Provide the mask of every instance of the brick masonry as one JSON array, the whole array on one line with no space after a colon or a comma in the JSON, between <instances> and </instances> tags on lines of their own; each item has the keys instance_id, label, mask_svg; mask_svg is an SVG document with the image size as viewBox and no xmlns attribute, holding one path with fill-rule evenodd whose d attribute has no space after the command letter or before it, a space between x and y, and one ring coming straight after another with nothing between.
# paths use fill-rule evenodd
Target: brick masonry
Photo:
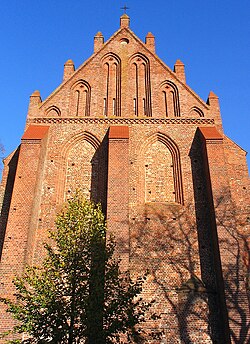
<instances>
[{"instance_id":1,"label":"brick masonry","mask_svg":"<svg viewBox=\"0 0 250 344\"><path fill-rule=\"evenodd\" d=\"M146 327L151 331L161 330L168 343L249 343L249 292L250 286L249 255L249 179L244 150L223 134L218 97L211 91L205 103L186 83L184 64L178 59L173 71L161 61L155 53L154 35L148 33L145 44L129 29L129 16L122 15L119 29L106 43L100 31L94 38L94 54L76 70L71 59L65 63L63 82L48 98L42 101L38 90L31 95L25 131L20 147L6 159L0 193L1 215L0 226L0 296L11 296L13 292L12 280L15 275L22 273L25 263L38 264L43 256L43 243L47 237L47 229L53 227L57 210L76 188L82 188L86 197L101 202L107 216L108 230L116 236L122 269L130 269L132 276L149 271L143 294L144 299L156 299L155 310L161 317L157 323L147 322ZM10 329L13 323L1 307L0 332Z\"/></svg>"}]
</instances>

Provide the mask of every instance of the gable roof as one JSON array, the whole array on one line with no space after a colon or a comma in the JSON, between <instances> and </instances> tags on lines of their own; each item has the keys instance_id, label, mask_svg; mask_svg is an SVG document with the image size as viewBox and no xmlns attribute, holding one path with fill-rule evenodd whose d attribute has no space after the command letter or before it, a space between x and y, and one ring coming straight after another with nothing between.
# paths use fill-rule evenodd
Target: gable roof
<instances>
[{"instance_id":1,"label":"gable roof","mask_svg":"<svg viewBox=\"0 0 250 344\"><path fill-rule=\"evenodd\" d=\"M201 105L207 109L209 109L209 105L202 99L186 84L179 79L173 70L172 70L158 57L156 53L151 51L143 41L139 38L135 34L129 27L120 27L103 45L99 50L95 52L76 69L68 79L64 81L39 105L41 109L55 94L59 92L62 87L68 83L85 67L97 56L101 54L103 50L105 50L108 45L117 38L117 36L124 32L125 32L131 36L152 58L157 60L160 65L179 83L190 93L192 94ZM127 16L126 14L127 18L130 18Z\"/></svg>"}]
</instances>

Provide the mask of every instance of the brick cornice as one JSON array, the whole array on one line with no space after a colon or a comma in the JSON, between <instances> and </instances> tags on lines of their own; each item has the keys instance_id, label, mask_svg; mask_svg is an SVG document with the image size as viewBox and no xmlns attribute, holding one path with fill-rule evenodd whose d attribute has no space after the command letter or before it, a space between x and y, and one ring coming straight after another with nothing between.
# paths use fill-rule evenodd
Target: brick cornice
<instances>
[{"instance_id":1,"label":"brick cornice","mask_svg":"<svg viewBox=\"0 0 250 344\"><path fill-rule=\"evenodd\" d=\"M173 125L177 124L181 125L185 124L198 125L214 125L215 123L214 119L210 118L195 118L197 119L191 118L154 118L103 118L87 117L89 118L81 117L76 117L54 118L56 117L38 118L29 119L28 123L45 124L43 123L54 124L63 124L67 123L71 124L80 123L88 123L111 124L166 124Z\"/></svg>"}]
</instances>

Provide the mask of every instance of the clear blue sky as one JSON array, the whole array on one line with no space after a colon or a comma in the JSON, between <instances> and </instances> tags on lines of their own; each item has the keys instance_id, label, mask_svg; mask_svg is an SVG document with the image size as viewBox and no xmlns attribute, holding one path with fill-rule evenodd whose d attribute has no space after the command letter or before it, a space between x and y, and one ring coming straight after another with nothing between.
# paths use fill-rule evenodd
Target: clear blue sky
<instances>
[{"instance_id":1,"label":"clear blue sky","mask_svg":"<svg viewBox=\"0 0 250 344\"><path fill-rule=\"evenodd\" d=\"M131 28L142 41L149 30L156 36L156 53L172 69L176 60L180 59L185 63L187 83L206 102L210 89L219 96L225 133L245 150L249 151L248 160L250 164L250 110L249 106L250 94L250 0L212 0L208 1L160 0L150 1L135 0L120 1L48 0L2 0L0 7L0 41L1 45L0 64L0 114L1 118L0 141L5 147L5 156L19 145L24 128L30 93L39 89L43 100L62 82L63 65L70 57L78 68L93 52L93 38L97 31L102 31L106 41L119 27L119 18L123 11L119 8L126 4L129 8L128 13L131 20Z\"/></svg>"}]
</instances>

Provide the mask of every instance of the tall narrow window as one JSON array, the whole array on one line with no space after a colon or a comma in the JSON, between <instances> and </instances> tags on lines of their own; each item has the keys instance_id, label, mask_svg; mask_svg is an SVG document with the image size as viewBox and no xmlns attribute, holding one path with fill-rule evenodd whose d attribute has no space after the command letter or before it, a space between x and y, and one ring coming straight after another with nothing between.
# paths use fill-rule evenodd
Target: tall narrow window
<instances>
[{"instance_id":1,"label":"tall narrow window","mask_svg":"<svg viewBox=\"0 0 250 344\"><path fill-rule=\"evenodd\" d=\"M80 93L77 89L74 94L74 99L75 97L74 102L74 107L73 114L77 116L78 116L79 106Z\"/></svg>"},{"instance_id":2,"label":"tall narrow window","mask_svg":"<svg viewBox=\"0 0 250 344\"><path fill-rule=\"evenodd\" d=\"M108 99L104 98L103 103L103 115L106 116L107 116L107 100Z\"/></svg>"},{"instance_id":3,"label":"tall narrow window","mask_svg":"<svg viewBox=\"0 0 250 344\"><path fill-rule=\"evenodd\" d=\"M169 81L165 81L161 86L161 90L163 95L162 99L162 103L161 110L165 117L180 117L179 93L177 87L173 82Z\"/></svg>"},{"instance_id":4,"label":"tall narrow window","mask_svg":"<svg viewBox=\"0 0 250 344\"><path fill-rule=\"evenodd\" d=\"M130 77L133 97L133 99L136 99L136 109L134 106L134 112L135 116L152 117L151 100L150 72L149 61L147 57L141 54L137 54L132 58L131 62Z\"/></svg>"},{"instance_id":5,"label":"tall narrow window","mask_svg":"<svg viewBox=\"0 0 250 344\"><path fill-rule=\"evenodd\" d=\"M133 64L135 76L134 81L135 79L135 99L134 97L135 101L134 103L135 105L135 115L137 118L138 114L138 87L139 87L138 84L138 67L136 63Z\"/></svg>"},{"instance_id":6,"label":"tall narrow window","mask_svg":"<svg viewBox=\"0 0 250 344\"><path fill-rule=\"evenodd\" d=\"M167 95L165 91L163 91L163 99L165 112L165 116L168 117L168 112L167 99Z\"/></svg>"},{"instance_id":7,"label":"tall narrow window","mask_svg":"<svg viewBox=\"0 0 250 344\"><path fill-rule=\"evenodd\" d=\"M117 115L116 114L116 100L117 99L113 98L113 116Z\"/></svg>"},{"instance_id":8,"label":"tall narrow window","mask_svg":"<svg viewBox=\"0 0 250 344\"><path fill-rule=\"evenodd\" d=\"M91 93L90 95L91 90L90 86L87 82L83 80L79 80L73 85L70 97L70 111L71 115L76 116L90 116L90 101Z\"/></svg>"},{"instance_id":9,"label":"tall narrow window","mask_svg":"<svg viewBox=\"0 0 250 344\"><path fill-rule=\"evenodd\" d=\"M104 93L104 97L106 100L105 108L106 108L105 112L105 116L120 116L121 92L121 83L120 76L121 72L120 67L120 60L118 56L112 53L108 53L103 59L103 67L104 73L103 73L105 80L105 86L103 91Z\"/></svg>"},{"instance_id":10,"label":"tall narrow window","mask_svg":"<svg viewBox=\"0 0 250 344\"><path fill-rule=\"evenodd\" d=\"M133 101L133 105L134 115L137 116L137 109L136 98L134 98Z\"/></svg>"}]
</instances>

